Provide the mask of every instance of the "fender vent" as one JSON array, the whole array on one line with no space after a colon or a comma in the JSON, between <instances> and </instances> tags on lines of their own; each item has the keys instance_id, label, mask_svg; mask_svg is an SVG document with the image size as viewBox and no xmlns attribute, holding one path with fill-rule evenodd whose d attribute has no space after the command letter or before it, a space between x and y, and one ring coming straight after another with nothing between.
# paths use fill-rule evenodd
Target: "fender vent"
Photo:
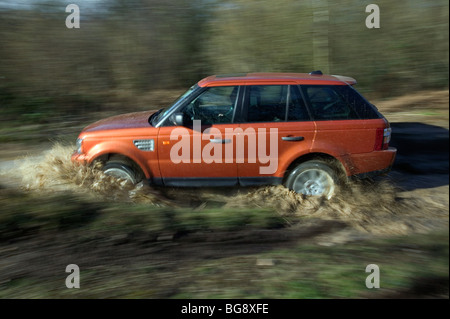
<instances>
[{"instance_id":1,"label":"fender vent","mask_svg":"<svg viewBox=\"0 0 450 319\"><path fill-rule=\"evenodd\" d=\"M133 142L136 147L140 150L145 151L154 151L154 139L146 139L142 140L134 140Z\"/></svg>"}]
</instances>

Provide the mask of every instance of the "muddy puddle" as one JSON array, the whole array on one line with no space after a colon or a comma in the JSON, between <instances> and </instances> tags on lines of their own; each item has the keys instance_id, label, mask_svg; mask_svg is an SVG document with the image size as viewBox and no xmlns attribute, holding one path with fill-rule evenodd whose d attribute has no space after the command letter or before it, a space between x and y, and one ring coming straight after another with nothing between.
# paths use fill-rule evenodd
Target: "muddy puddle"
<instances>
[{"instance_id":1,"label":"muddy puddle","mask_svg":"<svg viewBox=\"0 0 450 319\"><path fill-rule=\"evenodd\" d=\"M333 220L346 223L352 231L376 235L386 235L407 234L413 232L426 232L437 228L448 227L448 208L439 203L424 200L417 192L412 196L403 191L388 177L373 181L353 181L329 201L313 197L307 197L295 193L282 186L276 186L253 188L211 188L207 189L153 188L145 184L132 185L103 174L100 167L91 167L81 166L69 160L75 146L56 144L50 150L37 157L26 157L20 160L18 167L20 178L20 188L25 191L42 193L69 192L95 200L125 202L163 206L186 207L202 209L204 207L263 207L273 209L276 213L301 223L317 220Z\"/></svg>"}]
</instances>

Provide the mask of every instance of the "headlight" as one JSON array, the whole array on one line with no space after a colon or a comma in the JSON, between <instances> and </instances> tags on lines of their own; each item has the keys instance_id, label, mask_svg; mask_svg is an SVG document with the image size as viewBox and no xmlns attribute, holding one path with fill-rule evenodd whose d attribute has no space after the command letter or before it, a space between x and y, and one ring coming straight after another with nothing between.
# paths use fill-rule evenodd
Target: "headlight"
<instances>
[{"instance_id":1,"label":"headlight","mask_svg":"<svg viewBox=\"0 0 450 319\"><path fill-rule=\"evenodd\" d=\"M77 153L80 154L82 153L82 144L83 140L82 138L78 138L76 142Z\"/></svg>"}]
</instances>

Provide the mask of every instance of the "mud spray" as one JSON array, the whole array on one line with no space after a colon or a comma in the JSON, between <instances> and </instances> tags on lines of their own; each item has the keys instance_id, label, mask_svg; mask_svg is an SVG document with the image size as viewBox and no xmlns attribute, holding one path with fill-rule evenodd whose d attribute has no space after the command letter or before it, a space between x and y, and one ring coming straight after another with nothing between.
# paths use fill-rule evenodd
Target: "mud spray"
<instances>
[{"instance_id":1,"label":"mud spray","mask_svg":"<svg viewBox=\"0 0 450 319\"><path fill-rule=\"evenodd\" d=\"M359 232L374 234L404 234L412 232L426 232L446 219L439 210L424 206L419 199L401 197L401 191L388 180L381 180L376 182L358 181L351 182L329 201L314 197L306 197L289 190L282 186L275 186L245 189L241 188L233 192L210 189L164 189L155 189L143 183L132 185L122 180L105 175L99 166L88 167L71 162L70 157L76 146L57 144L38 158L24 158L19 168L22 178L21 187L27 191L47 193L63 191L74 192L97 200L127 202L163 206L181 206L191 203L199 209L211 202L218 203L228 208L239 207L262 207L271 208L279 214L288 217L298 217L302 220L335 220L343 222ZM423 215L425 211L429 219L424 222Z\"/></svg>"}]
</instances>

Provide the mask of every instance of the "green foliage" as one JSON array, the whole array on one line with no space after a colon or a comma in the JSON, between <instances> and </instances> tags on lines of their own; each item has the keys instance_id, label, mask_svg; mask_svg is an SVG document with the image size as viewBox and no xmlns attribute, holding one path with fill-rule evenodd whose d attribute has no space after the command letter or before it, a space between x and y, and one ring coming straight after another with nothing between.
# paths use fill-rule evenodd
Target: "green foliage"
<instances>
[{"instance_id":1,"label":"green foliage","mask_svg":"<svg viewBox=\"0 0 450 319\"><path fill-rule=\"evenodd\" d=\"M202 231L226 231L248 229L267 229L281 227L285 226L285 221L281 219L278 215L271 210L263 209L224 209L222 208L195 210L183 208L161 208L137 204L132 206L128 206L117 205L113 207L109 207L102 212L99 218L89 225L89 229L94 233L98 231L107 236L117 232L121 234L144 234L148 239L155 238L162 234L169 234L174 235Z\"/></svg>"},{"instance_id":2,"label":"green foliage","mask_svg":"<svg viewBox=\"0 0 450 319\"><path fill-rule=\"evenodd\" d=\"M313 69L313 61L312 38L313 32L311 3L299 1L284 0L275 2L267 0L259 1L236 0L221 2L214 11L214 16L210 21L211 37L207 43L206 49L215 73L258 72L274 71L289 72L308 72Z\"/></svg>"},{"instance_id":3,"label":"green foliage","mask_svg":"<svg viewBox=\"0 0 450 319\"><path fill-rule=\"evenodd\" d=\"M323 298L418 298L429 297L448 298L448 231L384 238L373 238L332 245L318 245L315 237L289 241L266 241L259 243L257 239L249 243L230 243L220 237L220 232L233 236L233 231L239 230L238 236L244 236L252 229L265 229L287 226L272 209L235 209L213 208L203 209L158 207L146 204L124 204L87 201L72 194L62 193L50 195L28 193L0 187L0 242L8 270L8 263L15 261L21 266L21 270L0 283L0 298L257 298L284 298L288 299ZM63 270L69 257L75 259L81 268L82 289L62 289ZM380 267L380 289L368 289L365 285L367 265L374 263ZM184 241L170 236L187 232L200 232L213 235L207 242ZM224 253L214 251L224 249ZM23 246L16 242L22 240ZM296 229L285 229L290 232Z\"/></svg>"},{"instance_id":4,"label":"green foliage","mask_svg":"<svg viewBox=\"0 0 450 319\"><path fill-rule=\"evenodd\" d=\"M196 210L184 208L177 208L159 207L141 204L127 205L118 204L110 205L106 203L86 201L76 196L65 193L50 196L38 197L34 195L6 189L0 189L0 241L32 234L44 234L76 229L83 227L84 236L93 237L100 233L106 237L121 235L143 234L150 240L162 234L173 234L210 230L223 231L250 229L267 229L284 227L286 222L271 209L255 209L247 208L235 209L215 208Z\"/></svg>"},{"instance_id":5,"label":"green foliage","mask_svg":"<svg viewBox=\"0 0 450 319\"><path fill-rule=\"evenodd\" d=\"M0 13L0 113L24 114L23 121L40 121L56 111L67 114L88 97L90 101L80 112L96 107L123 94L134 97L154 88L176 88L189 86L208 74L263 71L304 72L319 69L335 74L349 75L357 78L361 90L382 97L404 94L412 90L448 87L448 0L377 1L381 14L381 29L369 29L365 27L366 6L374 1L344 0L340 2L284 0L279 1L223 0L135 0L131 1L116 0L102 2L100 7L81 8L81 29L67 29L64 24L67 14L62 1L55 1L22 9L2 9ZM83 97L81 101L71 99L75 96Z\"/></svg>"},{"instance_id":6,"label":"green foliage","mask_svg":"<svg viewBox=\"0 0 450 319\"><path fill-rule=\"evenodd\" d=\"M0 191L0 240L18 239L24 236L35 234L62 231L73 229L89 224L98 214L100 206L96 204L78 200L78 198L68 194L59 195L41 198L31 195L6 189Z\"/></svg>"}]
</instances>

